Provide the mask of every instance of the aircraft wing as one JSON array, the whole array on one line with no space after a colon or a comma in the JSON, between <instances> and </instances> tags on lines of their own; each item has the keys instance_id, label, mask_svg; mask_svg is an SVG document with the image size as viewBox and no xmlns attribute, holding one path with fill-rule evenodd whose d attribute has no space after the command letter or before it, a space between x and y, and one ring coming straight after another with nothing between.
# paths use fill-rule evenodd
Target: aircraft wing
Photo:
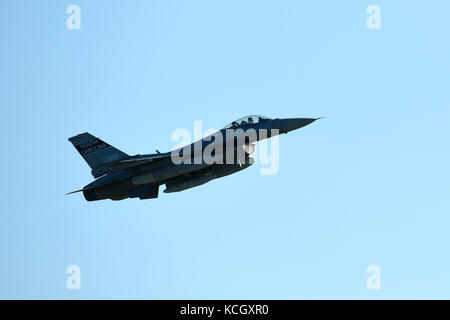
<instances>
[{"instance_id":1,"label":"aircraft wing","mask_svg":"<svg viewBox=\"0 0 450 320\"><path fill-rule=\"evenodd\" d=\"M102 163L101 168L115 170L124 169L148 163L150 163L164 159L170 159L171 155L170 153L159 153L157 154L152 154L148 155L131 157L126 159L121 160L103 164Z\"/></svg>"}]
</instances>

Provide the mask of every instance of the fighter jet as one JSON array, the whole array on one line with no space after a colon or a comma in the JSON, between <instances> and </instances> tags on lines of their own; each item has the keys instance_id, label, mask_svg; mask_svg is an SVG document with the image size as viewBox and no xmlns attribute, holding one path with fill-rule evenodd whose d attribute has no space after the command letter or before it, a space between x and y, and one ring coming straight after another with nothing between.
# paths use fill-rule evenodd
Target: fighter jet
<instances>
[{"instance_id":1,"label":"fighter jet","mask_svg":"<svg viewBox=\"0 0 450 320\"><path fill-rule=\"evenodd\" d=\"M237 172L246 169L254 163L254 159L249 156L255 151L254 143L274 136L301 128L321 118L301 118L273 119L258 115L251 115L236 120L211 135L193 143L169 152L131 156L86 132L72 137L68 139L74 146L91 168L91 172L95 180L81 189L69 193L83 192L85 199L91 201L107 199L118 200L129 198L149 199L158 198L159 186L165 184L165 193L179 192Z\"/></svg>"}]
</instances>

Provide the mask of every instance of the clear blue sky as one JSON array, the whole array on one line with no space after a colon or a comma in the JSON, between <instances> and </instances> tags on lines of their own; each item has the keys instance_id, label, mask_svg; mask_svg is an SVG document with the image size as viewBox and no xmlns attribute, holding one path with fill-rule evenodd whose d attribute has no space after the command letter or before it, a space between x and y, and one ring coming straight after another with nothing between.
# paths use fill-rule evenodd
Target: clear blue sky
<instances>
[{"instance_id":1,"label":"clear blue sky","mask_svg":"<svg viewBox=\"0 0 450 320\"><path fill-rule=\"evenodd\" d=\"M0 75L1 135L0 298L206 298L305 299L314 298L450 298L450 213L449 192L450 170L449 128L450 26L448 1L294 1L8 1L0 1ZM83 187L92 180L89 168L66 138L86 130L130 154L168 151L176 144L169 139L176 128L192 129L194 120L202 120L205 127L219 127L246 114L260 114L272 117L327 117L280 139L280 171L274 176L261 176L257 165L236 174L181 193L161 194L157 200L137 200L86 202L81 194L63 196L67 192ZM366 267L372 264L381 266L382 290L368 291ZM66 9L71 3L81 6L81 30L66 29ZM66 268L70 265L81 266L81 291L66 289ZM382 18L382 30L367 30L367 6L380 5Z\"/></svg>"}]
</instances>

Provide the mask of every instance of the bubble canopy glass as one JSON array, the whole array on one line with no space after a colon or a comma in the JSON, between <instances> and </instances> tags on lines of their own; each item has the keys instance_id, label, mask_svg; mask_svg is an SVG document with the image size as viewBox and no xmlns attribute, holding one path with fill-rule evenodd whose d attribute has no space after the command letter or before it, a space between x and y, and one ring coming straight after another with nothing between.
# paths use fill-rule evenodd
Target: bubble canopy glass
<instances>
[{"instance_id":1,"label":"bubble canopy glass","mask_svg":"<svg viewBox=\"0 0 450 320\"><path fill-rule=\"evenodd\" d=\"M271 120L270 118L264 116L258 115L248 115L250 116L243 117L239 119L234 121L223 128L224 129L237 127L259 123L260 121Z\"/></svg>"}]
</instances>

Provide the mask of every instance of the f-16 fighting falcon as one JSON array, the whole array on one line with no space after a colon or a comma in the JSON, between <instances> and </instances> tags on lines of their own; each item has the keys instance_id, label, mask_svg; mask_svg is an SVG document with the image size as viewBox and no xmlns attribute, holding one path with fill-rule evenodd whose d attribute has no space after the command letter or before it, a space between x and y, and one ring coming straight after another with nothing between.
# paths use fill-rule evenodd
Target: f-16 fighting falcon
<instances>
[{"instance_id":1,"label":"f-16 fighting falcon","mask_svg":"<svg viewBox=\"0 0 450 320\"><path fill-rule=\"evenodd\" d=\"M82 189L69 193L83 192L86 201L92 201L105 199L120 200L127 198L149 199L158 197L159 186L165 184L164 193L179 192L237 172L249 167L255 160L249 156L255 151L253 143L262 140L303 127L319 119L309 118L302 118L272 119L257 115L251 115L235 121L213 134L191 144L174 150L170 152L131 156L119 150L86 132L72 137L68 139L74 146L91 168L91 173L96 179Z\"/></svg>"}]
</instances>

